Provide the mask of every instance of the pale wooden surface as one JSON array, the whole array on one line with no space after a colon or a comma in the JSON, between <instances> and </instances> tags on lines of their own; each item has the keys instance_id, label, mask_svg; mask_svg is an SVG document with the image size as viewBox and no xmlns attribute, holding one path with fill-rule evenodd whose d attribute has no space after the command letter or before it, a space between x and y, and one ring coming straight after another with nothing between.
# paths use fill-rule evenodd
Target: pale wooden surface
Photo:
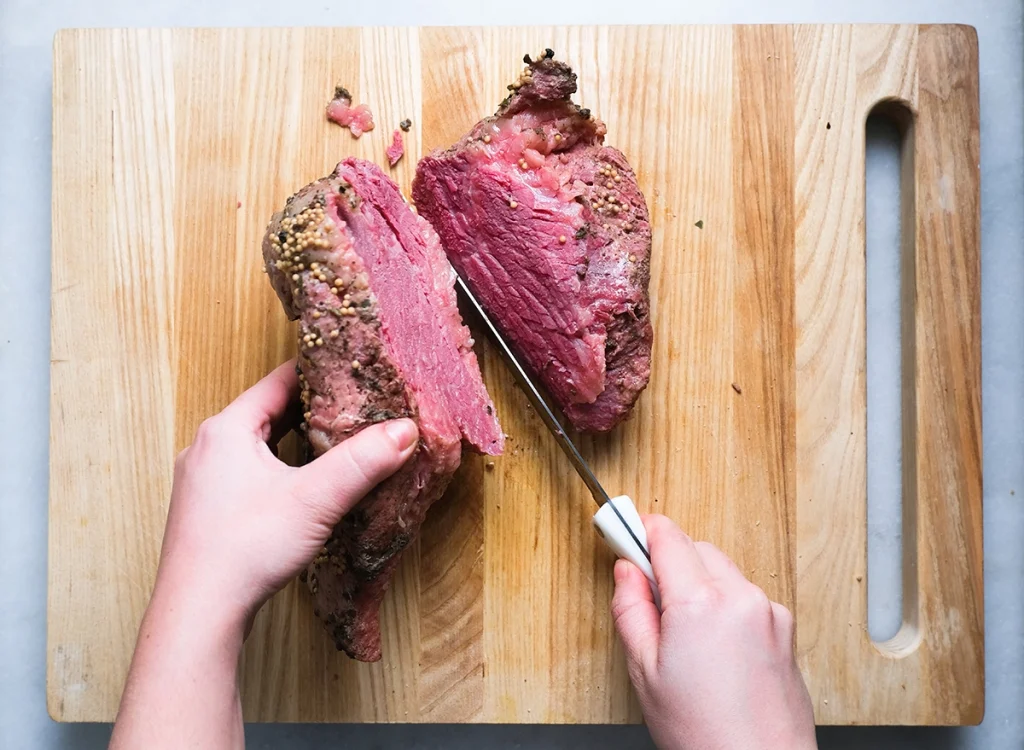
<instances>
[{"instance_id":1,"label":"pale wooden surface","mask_svg":"<svg viewBox=\"0 0 1024 750\"><path fill-rule=\"evenodd\" d=\"M452 141L501 99L525 52L550 45L579 72L579 100L608 122L610 141L630 157L649 202L655 233L651 286L655 341L653 378L632 420L609 438L581 442L609 491L631 493L643 511L667 513L695 536L717 542L757 584L796 612L798 654L820 723L975 723L983 711L977 47L973 31L962 27L666 27L64 31L55 40L51 460L47 703L55 719L112 720L156 564L174 453L190 441L197 423L290 354L294 339L259 266L259 241L267 220L288 194L351 154L379 160L398 120L414 120L395 178L407 189L419 153ZM608 616L612 559L589 528L590 500L485 342L478 346L486 379L511 442L492 472L472 456L408 553L384 608L384 662L361 666L334 652L298 586L289 586L259 615L242 664L246 719L273 721L633 722L640 718ZM901 99L913 113L905 263L905 517L905 626L892 642L873 645L866 630L864 226L864 118L883 99ZM338 81L372 106L379 127L358 141L323 120L323 105Z\"/></svg>"}]
</instances>

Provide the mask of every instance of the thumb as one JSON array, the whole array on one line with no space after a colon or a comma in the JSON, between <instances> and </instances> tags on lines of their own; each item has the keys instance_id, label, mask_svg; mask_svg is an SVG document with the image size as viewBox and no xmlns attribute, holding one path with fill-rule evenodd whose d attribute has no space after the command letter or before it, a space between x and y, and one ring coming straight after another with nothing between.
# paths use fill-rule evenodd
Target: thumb
<instances>
[{"instance_id":1,"label":"thumb","mask_svg":"<svg viewBox=\"0 0 1024 750\"><path fill-rule=\"evenodd\" d=\"M614 624L625 648L631 678L636 685L639 676L635 670L639 669L645 674L652 673L656 664L661 632L660 614L653 600L650 584L640 569L628 561L621 559L616 561L614 569L615 589L611 607Z\"/></svg>"},{"instance_id":2,"label":"thumb","mask_svg":"<svg viewBox=\"0 0 1024 750\"><path fill-rule=\"evenodd\" d=\"M317 519L332 527L373 488L400 468L414 452L417 443L418 431L416 424L409 418L371 425L331 449L307 465L296 470L295 492L299 499L309 504L315 512Z\"/></svg>"}]
</instances>

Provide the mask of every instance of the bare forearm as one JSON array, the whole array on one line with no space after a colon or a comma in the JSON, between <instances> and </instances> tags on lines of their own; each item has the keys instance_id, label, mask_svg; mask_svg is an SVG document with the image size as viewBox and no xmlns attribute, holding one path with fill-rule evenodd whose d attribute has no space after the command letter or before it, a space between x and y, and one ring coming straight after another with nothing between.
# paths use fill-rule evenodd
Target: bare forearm
<instances>
[{"instance_id":1,"label":"bare forearm","mask_svg":"<svg viewBox=\"0 0 1024 750\"><path fill-rule=\"evenodd\" d=\"M238 660L244 635L244 618L224 616L222 608L207 605L197 597L185 595L159 582L141 626L136 650L128 676L111 744L114 750L133 748L244 748L243 724L237 686Z\"/></svg>"},{"instance_id":2,"label":"bare forearm","mask_svg":"<svg viewBox=\"0 0 1024 750\"><path fill-rule=\"evenodd\" d=\"M300 389L294 361L285 363L199 427L194 442L178 455L155 590L140 629L111 744L115 750L182 748L244 748L243 724L238 691L238 661L248 622L268 598L301 572L322 548L341 517L368 492L402 466L418 448L418 431L413 420L398 420L368 427L300 469L277 460L275 435L290 423L289 407L298 404Z\"/></svg>"}]
</instances>

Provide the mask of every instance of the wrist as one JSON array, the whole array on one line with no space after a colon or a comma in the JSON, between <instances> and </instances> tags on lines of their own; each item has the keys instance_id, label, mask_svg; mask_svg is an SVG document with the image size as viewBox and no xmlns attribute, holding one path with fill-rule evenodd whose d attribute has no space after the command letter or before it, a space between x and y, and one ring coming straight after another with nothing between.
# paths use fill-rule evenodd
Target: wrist
<instances>
[{"instance_id":1,"label":"wrist","mask_svg":"<svg viewBox=\"0 0 1024 750\"><path fill-rule=\"evenodd\" d=\"M173 642L209 654L214 653L236 658L240 654L246 633L248 612L230 596L219 596L204 585L194 583L185 578L161 569L158 573L152 596L144 619L144 628L152 634L159 634L160 640Z\"/></svg>"}]
</instances>

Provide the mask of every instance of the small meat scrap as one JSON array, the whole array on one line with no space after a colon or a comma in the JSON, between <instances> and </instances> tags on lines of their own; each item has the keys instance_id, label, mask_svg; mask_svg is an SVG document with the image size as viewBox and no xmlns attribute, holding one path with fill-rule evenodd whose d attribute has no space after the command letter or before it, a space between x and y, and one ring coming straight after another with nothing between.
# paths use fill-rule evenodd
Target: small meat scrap
<instances>
[{"instance_id":1,"label":"small meat scrap","mask_svg":"<svg viewBox=\"0 0 1024 750\"><path fill-rule=\"evenodd\" d=\"M404 154L404 144L400 131L396 129L393 134L393 139L391 145L386 149L386 153L390 166L394 167Z\"/></svg>"},{"instance_id":2,"label":"small meat scrap","mask_svg":"<svg viewBox=\"0 0 1024 750\"><path fill-rule=\"evenodd\" d=\"M359 138L363 133L374 129L373 115L367 104L352 105L352 98L348 90L341 86L335 88L334 97L328 104L326 108L326 114L328 119L341 126L349 129L354 138Z\"/></svg>"},{"instance_id":3,"label":"small meat scrap","mask_svg":"<svg viewBox=\"0 0 1024 750\"><path fill-rule=\"evenodd\" d=\"M410 129L412 124L411 119L405 118L407 119L402 120L399 124L400 129L404 132L408 132Z\"/></svg>"}]
</instances>

